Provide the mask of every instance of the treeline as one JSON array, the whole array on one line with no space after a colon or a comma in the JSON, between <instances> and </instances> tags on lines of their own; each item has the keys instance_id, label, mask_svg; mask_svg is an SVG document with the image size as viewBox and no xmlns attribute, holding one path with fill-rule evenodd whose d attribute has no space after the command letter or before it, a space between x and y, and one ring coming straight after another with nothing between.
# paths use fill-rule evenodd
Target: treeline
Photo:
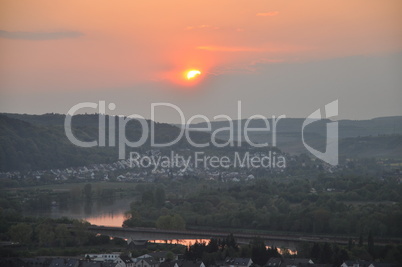
<instances>
[{"instance_id":1,"label":"treeline","mask_svg":"<svg viewBox=\"0 0 402 267\"><path fill-rule=\"evenodd\" d=\"M66 185L64 190L55 190L58 186L46 188L21 188L13 190L0 190L0 207L4 210L10 210L18 212L28 212L29 215L33 211L50 211L54 204L63 209L67 208L78 203L84 205L84 208L91 207L95 201L98 203L109 203L117 199L127 197L133 197L138 193L134 190L135 184L128 185L124 186L117 183L97 183L93 184L78 183L73 185Z\"/></svg>"},{"instance_id":2,"label":"treeline","mask_svg":"<svg viewBox=\"0 0 402 267\"><path fill-rule=\"evenodd\" d=\"M304 243L300 245L296 254L291 254L290 251L284 248L267 247L262 239L256 238L247 245L238 245L232 234L222 240L218 239L211 239L208 243L204 243L197 242L186 248L184 255L185 259L194 261L197 260L202 260L206 266L215 265L218 261L222 261L228 258L251 258L254 266L265 266L270 258L294 258L292 257L312 259L315 264L331 264L334 266L339 266L347 260L363 260L381 262L385 262L395 264L402 264L402 246L391 245L383 247L374 245L374 241L368 237L368 245L363 245L362 243L356 244L351 243L347 246L341 246L336 244L324 243Z\"/></svg>"},{"instance_id":3,"label":"treeline","mask_svg":"<svg viewBox=\"0 0 402 267\"><path fill-rule=\"evenodd\" d=\"M329 263L339 267L345 260L364 260L372 262L384 262L398 265L398 266L402 265L402 245L392 244L385 246L379 246L374 243L373 237L369 234L368 238L368 242L362 242L363 238L361 238L359 243L355 244L351 239L347 246L343 246L327 243L307 243L301 246L300 250L298 251L298 255L312 259L314 263Z\"/></svg>"},{"instance_id":4,"label":"treeline","mask_svg":"<svg viewBox=\"0 0 402 267\"><path fill-rule=\"evenodd\" d=\"M217 261L224 261L227 257L234 258L232 257L251 258L255 266L256 265L263 266L272 257L280 257L281 255L275 247L271 248L267 248L263 241L263 240L257 238L248 245L244 245L242 246L238 244L232 234L231 234L224 239L212 239L206 244L197 242L186 248L184 256L185 259L194 261L197 260L202 260L206 266L215 265Z\"/></svg>"},{"instance_id":5,"label":"treeline","mask_svg":"<svg viewBox=\"0 0 402 267\"><path fill-rule=\"evenodd\" d=\"M402 237L402 229L399 224L402 220L402 207L401 203L402 185L395 181L381 181L376 178L367 178L355 176L347 177L340 176L333 178L318 177L310 180L293 178L286 182L275 179L257 179L254 183L240 184L225 184L210 182L192 182L177 184L166 183L164 189L141 185L138 190L142 193L142 199L131 204L131 219L125 222L127 226L144 226L143 222L147 222L150 227L155 227L155 223L160 216L178 214L184 219L187 225L196 228L218 228L251 229L263 231L278 231L317 234L333 234L347 235L354 237L371 232L380 237ZM166 194L166 202L161 206L157 198L163 199ZM329 192L326 187L334 191ZM313 187L316 191L312 192Z\"/></svg>"},{"instance_id":6,"label":"treeline","mask_svg":"<svg viewBox=\"0 0 402 267\"><path fill-rule=\"evenodd\" d=\"M71 225L75 228L71 230L68 225L60 223L71 223L70 219L63 222L62 220L55 221L48 219L42 221L22 222L10 226L6 233L10 238L11 241L24 245L32 245L42 247L58 247L79 246L99 243L103 243L107 237L98 238L100 239L98 243L95 237L85 231L86 223L78 221L73 221Z\"/></svg>"},{"instance_id":7,"label":"treeline","mask_svg":"<svg viewBox=\"0 0 402 267\"><path fill-rule=\"evenodd\" d=\"M8 241L17 242L19 245L31 247L60 247L83 246L89 246L103 244L107 244L111 241L109 237L96 235L87 231L85 228L91 224L83 220L69 219L65 217L57 219L30 217L25 217L17 212L11 212L7 210L0 209L0 237L2 241ZM116 238L116 241L120 242L122 241ZM122 244L126 244L124 240Z\"/></svg>"}]
</instances>

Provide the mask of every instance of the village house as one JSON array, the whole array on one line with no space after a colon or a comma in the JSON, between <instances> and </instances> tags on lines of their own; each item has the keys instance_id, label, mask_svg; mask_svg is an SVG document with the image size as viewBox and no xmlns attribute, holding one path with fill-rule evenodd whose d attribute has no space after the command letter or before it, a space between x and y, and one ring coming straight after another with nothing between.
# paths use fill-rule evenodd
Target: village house
<instances>
[{"instance_id":1,"label":"village house","mask_svg":"<svg viewBox=\"0 0 402 267\"><path fill-rule=\"evenodd\" d=\"M281 266L281 265L283 261L283 259L281 258L271 257L265 265L267 267L277 267Z\"/></svg>"},{"instance_id":2,"label":"village house","mask_svg":"<svg viewBox=\"0 0 402 267\"><path fill-rule=\"evenodd\" d=\"M232 258L228 257L225 259L224 266L227 267L250 267L253 263L254 262L250 259L252 258Z\"/></svg>"},{"instance_id":3,"label":"village house","mask_svg":"<svg viewBox=\"0 0 402 267\"><path fill-rule=\"evenodd\" d=\"M159 267L160 263L160 262L156 260L152 257L146 257L142 258L137 258L137 260L134 266L135 267Z\"/></svg>"},{"instance_id":4,"label":"village house","mask_svg":"<svg viewBox=\"0 0 402 267\"><path fill-rule=\"evenodd\" d=\"M165 260L169 260L174 261L178 259L177 255L175 255L172 253L168 251L161 251L157 252L154 252L146 254L152 257L156 260L160 262L161 263L167 261Z\"/></svg>"},{"instance_id":5,"label":"village house","mask_svg":"<svg viewBox=\"0 0 402 267\"><path fill-rule=\"evenodd\" d=\"M101 262L110 261L115 262L118 258L120 256L120 252L113 252L115 253L103 254L85 254L85 258L90 260L93 261L97 261Z\"/></svg>"},{"instance_id":6,"label":"village house","mask_svg":"<svg viewBox=\"0 0 402 267\"><path fill-rule=\"evenodd\" d=\"M50 264L49 267L78 267L79 265L79 260L77 259L72 259L56 258L58 259L53 259Z\"/></svg>"},{"instance_id":7,"label":"village house","mask_svg":"<svg viewBox=\"0 0 402 267\"><path fill-rule=\"evenodd\" d=\"M134 263L131 258L127 256L122 255L118 257L114 262L116 263L116 267L134 267Z\"/></svg>"},{"instance_id":8,"label":"village house","mask_svg":"<svg viewBox=\"0 0 402 267\"><path fill-rule=\"evenodd\" d=\"M361 260L348 260L350 261L346 261L340 266L343 267L390 267L397 266L392 264L386 263L372 262Z\"/></svg>"},{"instance_id":9,"label":"village house","mask_svg":"<svg viewBox=\"0 0 402 267\"><path fill-rule=\"evenodd\" d=\"M314 263L311 259L303 258L294 258L290 259L284 259L281 265L281 267L294 267L313 266L314 264Z\"/></svg>"}]
</instances>

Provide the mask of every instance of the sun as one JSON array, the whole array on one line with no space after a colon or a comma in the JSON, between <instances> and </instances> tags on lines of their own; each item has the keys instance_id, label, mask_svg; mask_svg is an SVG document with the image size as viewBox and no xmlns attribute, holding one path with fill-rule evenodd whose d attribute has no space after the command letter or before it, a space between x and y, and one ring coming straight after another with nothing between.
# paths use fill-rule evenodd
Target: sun
<instances>
[{"instance_id":1,"label":"sun","mask_svg":"<svg viewBox=\"0 0 402 267\"><path fill-rule=\"evenodd\" d=\"M195 70L191 70L187 72L186 76L188 80L192 79L201 74L201 71L197 70L193 69Z\"/></svg>"}]
</instances>

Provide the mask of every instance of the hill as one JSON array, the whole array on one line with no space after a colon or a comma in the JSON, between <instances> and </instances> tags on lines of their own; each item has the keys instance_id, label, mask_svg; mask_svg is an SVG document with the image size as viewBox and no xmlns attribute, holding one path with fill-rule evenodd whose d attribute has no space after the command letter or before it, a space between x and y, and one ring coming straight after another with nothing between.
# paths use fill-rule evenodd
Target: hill
<instances>
[{"instance_id":1,"label":"hill","mask_svg":"<svg viewBox=\"0 0 402 267\"><path fill-rule=\"evenodd\" d=\"M113 146L84 148L76 146L69 141L64 131L64 115L56 114L35 115L17 114L0 114L0 171L21 170L31 170L61 168L78 166L82 166L95 163L108 163L118 161L118 142ZM77 115L72 118L72 131L78 140L87 141L99 140L98 119L98 115ZM180 129L172 125L161 123L155 123L155 139L156 143L166 143L173 140L179 135ZM126 133L127 139L133 142L139 140L142 134L142 129L139 122L135 121L129 121L126 126ZM210 141L210 136L208 133L196 132L189 134L193 140L200 143ZM136 149L127 149L126 156L131 150L144 151L150 149L150 135L148 134L147 140L144 145ZM181 138L173 147L175 149L182 149L190 147L185 138ZM118 120L115 116L116 131L115 136L118 137ZM106 140L109 140L109 128L106 123ZM147 120L148 128L151 122Z\"/></svg>"},{"instance_id":2,"label":"hill","mask_svg":"<svg viewBox=\"0 0 402 267\"><path fill-rule=\"evenodd\" d=\"M402 116L396 116L392 117L385 117L368 120L338 120L339 132L339 148L341 156L348 157L348 155L355 157L362 157L371 155L375 156L394 157L402 158L402 142L398 136L402 135ZM276 146L283 151L292 154L299 154L304 153L309 154L302 141L302 126L305 119L299 118L286 118L279 120L276 124ZM326 142L326 124L332 122L327 119L322 119L307 125L304 130L304 136L306 143L317 150L324 151ZM248 134L251 141L257 143L266 143L273 144L273 121L269 118L270 131L258 132L249 132ZM233 121L234 139L238 139L238 125L241 124L241 140L245 140L243 133L244 125L247 120ZM211 122L212 132L229 126L228 121L218 121L216 122ZM260 119L254 119L249 124L249 128L265 128L265 122ZM229 131L221 131L216 135L221 139L226 140L230 139ZM192 127L205 127L206 123L198 123ZM361 137L370 137L367 142L362 140ZM393 143L394 148L387 146L388 142ZM355 143L362 144L350 146ZM373 151L375 147L379 151Z\"/></svg>"},{"instance_id":3,"label":"hill","mask_svg":"<svg viewBox=\"0 0 402 267\"><path fill-rule=\"evenodd\" d=\"M106 140L106 147L83 148L76 146L69 141L64 132L64 123L65 115L55 114L34 115L22 114L10 114L2 113L0 117L0 171L49 169L82 166L95 163L108 163L115 162L118 158L118 147L109 147ZM357 121L343 120L339 121L339 150L341 158L363 158L368 157L401 159L402 155L402 117L387 117L364 121ZM277 148L288 153L295 154L305 153L310 155L302 143L301 130L304 119L290 118L279 121L277 125ZM84 141L98 140L99 135L98 122L98 115L94 114L85 114L72 117L72 131L77 138ZM325 147L326 124L329 120L321 120L308 125L305 129L305 139L308 144L316 149L323 151ZM155 123L155 139L157 143L166 143L173 140L179 135L180 129L176 126L164 123ZM135 141L139 140L143 129L138 121L130 121L126 126L126 133L128 140ZM265 142L272 143L272 134L268 132L251 132L250 139L254 142ZM211 133L191 131L190 135L192 140L197 143L205 143L211 140ZM195 150L183 136L175 145L167 148L167 150ZM222 148L208 147L215 153L223 153L235 149L248 150L249 146L242 144L241 148ZM151 149L149 134L147 140L143 146L133 149L127 148L126 155L131 151L146 151ZM228 126L228 122L212 122L212 131ZM250 127L263 127L263 120L254 120L250 123ZM222 131L216 136L223 140L228 140L228 133ZM116 131L114 136L118 137L118 120L115 116ZM235 137L237 137L237 125L240 121L234 121ZM110 128L106 125L105 134L108 141ZM191 127L201 127L206 125L198 124ZM152 121L146 121L149 127ZM106 121L110 120L107 115ZM244 120L239 123L244 124Z\"/></svg>"}]
</instances>

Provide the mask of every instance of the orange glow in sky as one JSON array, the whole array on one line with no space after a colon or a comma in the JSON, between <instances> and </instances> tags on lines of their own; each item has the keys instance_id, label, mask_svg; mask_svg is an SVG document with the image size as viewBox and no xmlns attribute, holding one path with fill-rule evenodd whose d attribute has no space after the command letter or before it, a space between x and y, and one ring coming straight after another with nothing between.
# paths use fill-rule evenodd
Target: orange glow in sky
<instances>
[{"instance_id":1,"label":"orange glow in sky","mask_svg":"<svg viewBox=\"0 0 402 267\"><path fill-rule=\"evenodd\" d=\"M204 74L206 70L217 75L224 75L233 71L248 72L260 64L270 64L321 59L346 56L397 51L401 49L401 40L398 36L400 21L397 7L401 7L400 0L374 0L369 3L365 0L348 1L344 0L316 1L311 0L297 1L254 1L240 2L228 0L209 2L199 0L145 1L72 0L68 1L39 0L28 1L3 0L1 9L0 30L0 49L2 56L0 75L3 90L60 90L60 83L71 90L105 87L129 86L139 82L155 81L181 83L173 73L178 69L186 69L198 66ZM165 77L169 72L172 77Z\"/></svg>"},{"instance_id":2,"label":"orange glow in sky","mask_svg":"<svg viewBox=\"0 0 402 267\"><path fill-rule=\"evenodd\" d=\"M384 85L391 93L398 94L400 73L392 73L399 68L393 65L394 54L402 52L402 37L401 0L329 0L325 1L309 0L298 1L284 0L263 1L259 0L240 1L170 0L122 0L118 1L102 0L44 0L26 1L2 0L0 8L0 108L2 112L33 113L58 112L65 113L70 107L83 99L111 98L115 101L123 103L115 113L131 114L135 105L136 110L149 107L149 103L157 101L174 101L199 113L215 99L217 109L221 107L221 98L250 101L252 109L262 109L266 104L256 105L271 93L288 101L286 90L297 88L311 88L324 97L333 92L326 86L328 77L339 77L337 63L328 61L347 59L360 62L364 58L384 58L389 66L378 66L378 70L391 69L378 77L391 86ZM375 77L370 73L352 64L345 64L363 73L337 79L336 88L358 88L355 83L348 80ZM325 66L320 69L329 75L307 75L303 80L284 78L293 71L300 66L302 70L312 70L314 62L320 62ZM202 73L189 80L185 71L198 70ZM277 99L271 109L280 110L285 108ZM294 104L289 104L295 115L301 114ZM393 110L400 110L393 94ZM46 103L33 104L33 97L39 101L46 98ZM369 100L376 103L378 96L374 94ZM328 88L328 94L322 94L323 87ZM369 116L365 110L358 116ZM350 93L353 98L363 93ZM325 68L329 64L334 64L334 68ZM311 95L299 89L300 94ZM345 89L346 95L353 91ZM357 116L353 109L352 116ZM340 97L332 95L331 99Z\"/></svg>"}]
</instances>

